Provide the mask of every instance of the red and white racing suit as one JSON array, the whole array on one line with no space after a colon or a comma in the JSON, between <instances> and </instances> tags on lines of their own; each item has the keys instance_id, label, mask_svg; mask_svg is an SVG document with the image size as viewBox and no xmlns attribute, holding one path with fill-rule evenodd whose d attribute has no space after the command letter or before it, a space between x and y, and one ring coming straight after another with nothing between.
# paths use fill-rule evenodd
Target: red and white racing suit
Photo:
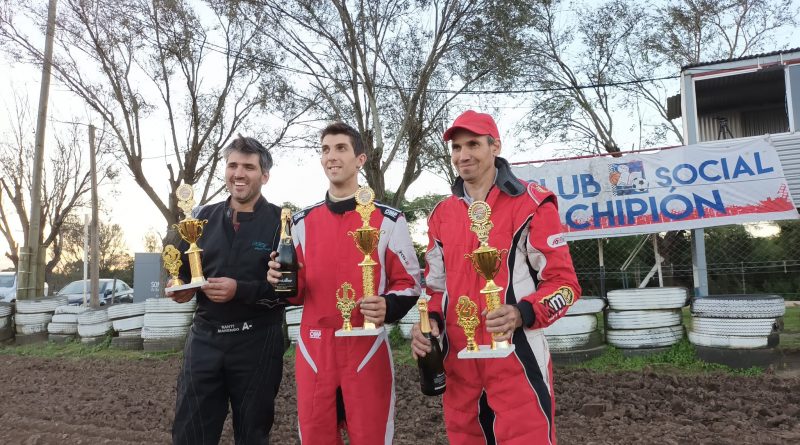
<instances>
[{"instance_id":1,"label":"red and white racing suit","mask_svg":"<svg viewBox=\"0 0 800 445\"><path fill-rule=\"evenodd\" d=\"M432 317L445 327L442 332L447 388L443 398L446 430L451 444L480 444L491 443L536 445L556 443L554 418L555 408L550 352L542 330L562 316L580 296L580 289L560 224L555 195L535 183L528 183L513 176L507 162L496 157L497 177L485 200L491 208L489 245L498 249L507 249L502 258L502 265L494 280L503 289L500 303L516 305L522 315L523 327L516 329L511 338L516 350L506 358L479 359L457 359L457 353L467 345L463 329L457 325L456 304L460 296L466 295L478 305L479 315L486 307L485 297L479 293L485 283L465 256L479 246L479 240L471 230L467 211L469 204L464 196L463 181L459 178L453 187L454 195L440 202L429 217L429 244L426 256L426 286L431 298L429 308ZM476 330L476 343L491 344L491 335L485 329L485 318L481 316L481 323Z\"/></svg>"},{"instance_id":2,"label":"red and white racing suit","mask_svg":"<svg viewBox=\"0 0 800 445\"><path fill-rule=\"evenodd\" d=\"M296 356L296 369L299 431L303 444L333 444L342 442L337 423L337 391L342 399L346 415L346 426L351 445L391 443L394 432L394 413L395 395L393 362L387 332L377 336L335 337L334 332L344 324L341 313L336 306L336 294L344 282L350 282L358 299L363 298L362 269L358 265L364 258L349 233L362 226L361 216L355 211L355 199L333 202L327 200L294 214L292 233L299 261L303 266L299 272L299 294L291 303L304 305ZM376 203L376 210L371 214L370 225L381 231L378 247L371 256L378 264L374 269L374 287L378 295L386 299L387 309L385 323L393 323L403 317L416 302L420 294L420 269L404 215L398 210ZM351 321L354 327L363 326L364 317L356 307L352 312Z\"/></svg>"}]
</instances>

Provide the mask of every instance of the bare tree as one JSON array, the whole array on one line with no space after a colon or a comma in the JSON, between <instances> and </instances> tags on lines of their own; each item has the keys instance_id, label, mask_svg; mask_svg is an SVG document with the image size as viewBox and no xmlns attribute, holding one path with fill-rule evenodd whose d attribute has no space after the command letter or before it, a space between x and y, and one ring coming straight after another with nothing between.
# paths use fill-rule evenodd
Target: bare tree
<instances>
[{"instance_id":1,"label":"bare tree","mask_svg":"<svg viewBox=\"0 0 800 445\"><path fill-rule=\"evenodd\" d=\"M629 37L625 43L625 50L617 60L622 81L630 81L626 88L632 95L641 100L659 115L662 133L674 136L679 142L684 143L681 129L667 117L666 98L677 89L674 85L671 92L661 78L677 76L681 67L706 61L727 60L754 54L761 51L783 49L774 43L778 30L797 28L800 9L792 0L672 0L641 19L640 25ZM658 79L645 82L634 82L640 79Z\"/></svg>"},{"instance_id":2,"label":"bare tree","mask_svg":"<svg viewBox=\"0 0 800 445\"><path fill-rule=\"evenodd\" d=\"M140 0L113 2L102 0L66 0L61 3L56 41L57 49L53 65L54 76L79 97L106 123L116 139L118 149L116 153L136 182L164 217L169 228L180 217L173 191L183 182L195 185L198 201L204 203L216 197L224 188L216 172L221 160L221 149L236 133L249 130L263 140L270 139L269 149L287 142L287 129L310 105L294 96L288 83L275 69L279 58L270 42L264 40L264 31L275 26L261 10L244 2ZM6 48L35 62L42 58L41 52L14 19L23 11L36 25L43 20L41 5L13 8L6 4L0 16L0 35L7 43ZM164 170L145 169L144 162L155 151L146 149L152 139L148 131L156 121L165 126ZM163 177L169 181L169 198L153 186ZM259 116L271 125L254 126L252 120ZM166 235L173 243L175 234Z\"/></svg>"},{"instance_id":3,"label":"bare tree","mask_svg":"<svg viewBox=\"0 0 800 445\"><path fill-rule=\"evenodd\" d=\"M42 203L40 221L42 245L49 250L50 257L46 265L46 272L48 276L61 259L63 240L62 228L68 218L74 216L77 208L87 205L90 182L88 167L84 165L83 156L89 149L86 140L86 129L70 123L67 131L56 131L56 151L50 150L50 161L46 163L43 185ZM15 96L13 108L8 110L10 132L0 140L0 232L10 247L5 254L17 267L18 263L18 239L27 239L30 226L30 195L34 142L31 130L34 126L30 105L26 97ZM99 183L114 179L116 171L104 162L104 157L99 157ZM15 236L15 227L21 227L22 238ZM105 146L107 141L101 137L99 146ZM11 206L2 205L5 199Z\"/></svg>"},{"instance_id":4,"label":"bare tree","mask_svg":"<svg viewBox=\"0 0 800 445\"><path fill-rule=\"evenodd\" d=\"M509 0L501 1L459 1L453 0L412 2L389 0L362 2L339 0L321 2L304 0L275 1L258 0L279 27L267 33L299 66L298 72L308 75L310 86L306 94L323 98L314 111L321 119L346 121L356 127L364 137L368 159L363 172L367 181L381 199L395 205L402 202L409 185L414 182L425 168L436 168L430 138L438 132L453 100L466 90L500 81L511 75L508 58L518 47L519 11L528 10L527 2ZM387 194L386 173L393 164L402 169L402 179L394 191Z\"/></svg>"},{"instance_id":5,"label":"bare tree","mask_svg":"<svg viewBox=\"0 0 800 445\"><path fill-rule=\"evenodd\" d=\"M632 32L643 15L642 9L630 7L622 1L613 1L594 6L576 6L573 12L565 1L541 2L530 17L525 56L521 61L526 67L521 78L522 85L539 89L530 95L533 107L524 124L526 129L543 141L557 140L569 144L572 149L584 153L619 152L620 148L615 133L615 113L618 104L614 91L617 75L615 58L627 36Z\"/></svg>"},{"instance_id":6,"label":"bare tree","mask_svg":"<svg viewBox=\"0 0 800 445\"><path fill-rule=\"evenodd\" d=\"M119 224L102 222L108 219L107 214L98 224L98 245L99 249L98 266L101 271L111 271L127 268L131 257L128 251L128 247L124 237L124 232ZM78 218L71 216L63 226L63 260L61 264L67 267L71 264L83 262L84 252L84 229L83 224Z\"/></svg>"}]
</instances>

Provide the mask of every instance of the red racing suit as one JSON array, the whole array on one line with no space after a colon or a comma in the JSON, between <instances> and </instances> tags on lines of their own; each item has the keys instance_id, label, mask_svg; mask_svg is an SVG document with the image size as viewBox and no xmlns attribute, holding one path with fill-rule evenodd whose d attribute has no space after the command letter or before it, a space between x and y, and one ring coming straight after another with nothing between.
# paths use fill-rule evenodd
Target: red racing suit
<instances>
[{"instance_id":1,"label":"red racing suit","mask_svg":"<svg viewBox=\"0 0 800 445\"><path fill-rule=\"evenodd\" d=\"M327 200L294 214L292 233L299 261L303 265L298 274L298 297L290 302L304 305L298 340L295 366L297 384L298 420L301 439L304 444L328 444L342 443L337 422L337 393L344 405L348 435L352 445L391 443L393 438L395 393L392 357L387 331L377 336L335 337L334 332L342 327L343 319L337 307L336 293L345 281L354 287L356 299L363 298L362 270L358 265L364 258L349 233L362 226L361 216L355 211L355 199L333 202ZM420 269L404 215L398 210L376 203L369 225L381 231L378 246L371 257L379 264L374 268L375 290L387 303L386 323L396 322L414 306L420 294ZM351 321L354 327L363 326L364 317L357 308L352 311Z\"/></svg>"},{"instance_id":2,"label":"red racing suit","mask_svg":"<svg viewBox=\"0 0 800 445\"><path fill-rule=\"evenodd\" d=\"M502 266L493 281L502 288L501 303L515 305L522 315L523 327L516 329L511 338L516 350L506 358L479 359L458 359L456 354L467 345L463 329L457 325L456 303L460 296L466 295L478 305L479 315L486 307L485 298L479 292L485 284L465 255L480 246L477 237L470 229L467 201L464 197L463 181L459 178L453 186L454 195L440 202L429 216L429 244L426 256L426 281L431 317L438 320L445 358L444 365L448 384L443 400L446 430L451 444L555 444L555 406L550 354L543 330L563 315L580 296L580 290L567 245L561 231L555 195L535 183L528 183L513 176L507 161L496 157L497 177L486 199L491 209L490 218L493 224L489 237L489 245L498 249L507 249L502 258ZM485 318L481 316L481 323L476 330L476 343L489 345L492 337L485 329Z\"/></svg>"}]
</instances>

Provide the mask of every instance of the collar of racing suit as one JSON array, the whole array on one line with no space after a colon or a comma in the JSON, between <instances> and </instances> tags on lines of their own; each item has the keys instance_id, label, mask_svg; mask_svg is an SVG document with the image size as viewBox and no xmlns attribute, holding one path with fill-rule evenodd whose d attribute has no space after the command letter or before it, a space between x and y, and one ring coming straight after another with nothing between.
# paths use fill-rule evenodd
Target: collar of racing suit
<instances>
[{"instance_id":1,"label":"collar of racing suit","mask_svg":"<svg viewBox=\"0 0 800 445\"><path fill-rule=\"evenodd\" d=\"M345 212L355 210L356 206L356 202L354 197L340 201L335 201L331 200L329 195L326 191L325 203L329 210L334 213L339 214L344 214Z\"/></svg>"},{"instance_id":2,"label":"collar of racing suit","mask_svg":"<svg viewBox=\"0 0 800 445\"><path fill-rule=\"evenodd\" d=\"M503 192L511 196L520 196L525 190L517 177L512 173L510 165L506 159L499 156L495 158L495 165L497 172L495 179L495 185ZM464 182L462 178L458 177L451 187L452 193L460 198L464 198Z\"/></svg>"}]
</instances>

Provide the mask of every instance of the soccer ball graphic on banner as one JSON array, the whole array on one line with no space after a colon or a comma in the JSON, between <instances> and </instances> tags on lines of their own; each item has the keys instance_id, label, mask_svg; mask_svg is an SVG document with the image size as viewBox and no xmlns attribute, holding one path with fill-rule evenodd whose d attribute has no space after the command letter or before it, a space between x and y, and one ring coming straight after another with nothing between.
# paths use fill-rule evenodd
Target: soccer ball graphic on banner
<instances>
[{"instance_id":1,"label":"soccer ball graphic on banner","mask_svg":"<svg viewBox=\"0 0 800 445\"><path fill-rule=\"evenodd\" d=\"M631 184L636 191L639 192L644 192L648 191L649 185L648 181L646 179L639 177L633 179Z\"/></svg>"}]
</instances>

